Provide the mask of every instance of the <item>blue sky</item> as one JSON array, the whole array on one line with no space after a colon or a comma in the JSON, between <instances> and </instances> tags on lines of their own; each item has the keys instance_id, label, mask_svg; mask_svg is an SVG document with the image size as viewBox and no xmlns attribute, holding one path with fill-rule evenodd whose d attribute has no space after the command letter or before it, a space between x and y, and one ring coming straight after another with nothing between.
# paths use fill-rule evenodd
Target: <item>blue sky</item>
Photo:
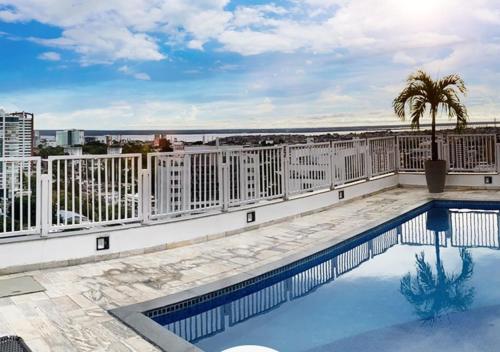
<instances>
[{"instance_id":1,"label":"blue sky","mask_svg":"<svg viewBox=\"0 0 500 352\"><path fill-rule=\"evenodd\" d=\"M7 110L26 110L36 113L37 128L138 129L165 128L215 128L331 126L392 123L398 122L391 111L391 102L409 73L421 67L436 76L457 72L465 78L470 93L466 100L472 120L487 120L499 117L500 55L500 3L496 0L299 0L281 1L247 0L236 1L222 0L126 0L0 0L0 106Z\"/></svg>"}]
</instances>

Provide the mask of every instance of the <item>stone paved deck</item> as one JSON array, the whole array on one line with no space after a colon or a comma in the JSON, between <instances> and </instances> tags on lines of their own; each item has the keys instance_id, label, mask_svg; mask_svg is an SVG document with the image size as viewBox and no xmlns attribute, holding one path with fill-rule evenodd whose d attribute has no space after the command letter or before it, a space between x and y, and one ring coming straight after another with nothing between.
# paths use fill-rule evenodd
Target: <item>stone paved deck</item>
<instances>
[{"instance_id":1,"label":"stone paved deck","mask_svg":"<svg viewBox=\"0 0 500 352\"><path fill-rule=\"evenodd\" d=\"M366 228L385 221L426 202L430 196L424 189L403 189L399 188L342 204L325 211L213 241L147 254L82 265L37 271L7 276L32 275L46 288L44 292L0 299L0 335L21 335L30 347L36 352L53 351L136 351L145 352L158 350L107 313L108 309L140 302L168 295L204 283L209 283L245 270L272 262L288 254L296 253L320 242L335 239L340 242ZM500 200L500 191L471 191L446 192L438 197L451 199Z\"/></svg>"}]
</instances>

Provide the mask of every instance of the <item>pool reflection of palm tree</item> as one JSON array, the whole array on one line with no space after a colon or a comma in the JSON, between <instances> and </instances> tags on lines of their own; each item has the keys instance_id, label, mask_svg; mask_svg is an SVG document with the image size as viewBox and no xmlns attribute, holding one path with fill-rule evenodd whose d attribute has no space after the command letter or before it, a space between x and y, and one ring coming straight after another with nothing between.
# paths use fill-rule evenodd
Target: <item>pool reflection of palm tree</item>
<instances>
[{"instance_id":1,"label":"pool reflection of palm tree","mask_svg":"<svg viewBox=\"0 0 500 352\"><path fill-rule=\"evenodd\" d=\"M462 264L460 273L446 273L440 255L439 236L439 232L434 230L435 240L436 262L436 273L433 272L430 264L426 262L424 252L416 255L416 275L413 277L411 273L406 274L401 280L400 285L400 291L406 298L408 302L415 306L416 312L420 319L426 322L431 322L448 313L467 310L472 303L474 296L474 288L467 285L473 274L474 264L470 252L464 248L460 248L459 253Z\"/></svg>"}]
</instances>

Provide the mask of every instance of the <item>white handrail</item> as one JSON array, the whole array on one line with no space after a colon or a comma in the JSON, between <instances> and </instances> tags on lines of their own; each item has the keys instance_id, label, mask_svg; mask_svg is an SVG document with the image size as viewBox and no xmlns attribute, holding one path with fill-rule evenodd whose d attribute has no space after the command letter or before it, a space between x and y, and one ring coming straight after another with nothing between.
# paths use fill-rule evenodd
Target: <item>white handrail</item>
<instances>
[{"instance_id":1,"label":"white handrail","mask_svg":"<svg viewBox=\"0 0 500 352\"><path fill-rule=\"evenodd\" d=\"M141 153L108 155L51 156L43 160L39 157L20 157L0 158L0 237L5 237L79 229L190 216L228 210L246 205L286 199L315 191L321 191L395 172L423 172L425 161L431 157L431 135L419 134L344 140L329 142L257 147L201 148L197 150L148 153L145 167ZM446 160L451 172L484 173L500 173L499 147L494 134L441 134L437 137L440 158Z\"/></svg>"}]
</instances>

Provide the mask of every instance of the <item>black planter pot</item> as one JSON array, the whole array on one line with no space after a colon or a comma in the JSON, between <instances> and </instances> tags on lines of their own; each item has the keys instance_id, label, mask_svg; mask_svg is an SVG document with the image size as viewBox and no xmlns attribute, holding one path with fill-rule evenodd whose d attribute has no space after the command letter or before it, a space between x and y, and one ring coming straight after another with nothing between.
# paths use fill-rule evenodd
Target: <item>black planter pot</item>
<instances>
[{"instance_id":1,"label":"black planter pot","mask_svg":"<svg viewBox=\"0 0 500 352\"><path fill-rule=\"evenodd\" d=\"M446 160L437 160L435 161L431 160L427 160L425 163L425 172L427 184L428 189L430 193L440 193L444 191L446 178Z\"/></svg>"},{"instance_id":2,"label":"black planter pot","mask_svg":"<svg viewBox=\"0 0 500 352\"><path fill-rule=\"evenodd\" d=\"M438 232L447 231L450 229L449 212L448 208L432 208L427 212L426 229L434 232Z\"/></svg>"}]
</instances>

